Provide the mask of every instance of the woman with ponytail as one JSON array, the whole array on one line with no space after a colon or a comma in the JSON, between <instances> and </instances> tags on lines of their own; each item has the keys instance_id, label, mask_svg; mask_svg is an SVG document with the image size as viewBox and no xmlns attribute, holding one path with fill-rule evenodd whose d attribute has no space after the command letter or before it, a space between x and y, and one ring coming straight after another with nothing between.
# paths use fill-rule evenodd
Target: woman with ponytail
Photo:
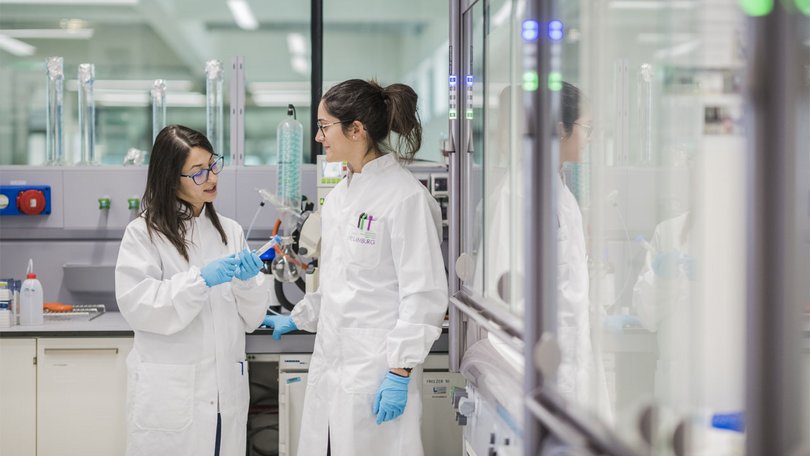
<instances>
[{"instance_id":1,"label":"woman with ponytail","mask_svg":"<svg viewBox=\"0 0 810 456\"><path fill-rule=\"evenodd\" d=\"M374 81L352 80L342 82L328 90L319 104L316 140L323 145L328 162L348 162L349 174L327 197L322 208L323 226L320 289L306 296L296 305L291 315L272 322L277 336L297 328L317 333L309 374L297 455L400 455L419 456L423 454L420 429L422 407L420 398L421 366L434 342L438 339L448 302L447 282L441 248L441 216L439 206L423 185L402 166L413 158L421 146L421 127L417 111L417 96L411 87L400 83L383 87Z\"/></svg>"}]
</instances>

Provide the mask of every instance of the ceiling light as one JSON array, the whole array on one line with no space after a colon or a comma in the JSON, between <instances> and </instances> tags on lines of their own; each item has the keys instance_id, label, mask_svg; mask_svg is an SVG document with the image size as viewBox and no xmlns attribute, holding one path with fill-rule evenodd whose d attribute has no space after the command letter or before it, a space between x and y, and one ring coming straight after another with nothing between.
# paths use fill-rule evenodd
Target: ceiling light
<instances>
[{"instance_id":1,"label":"ceiling light","mask_svg":"<svg viewBox=\"0 0 810 456\"><path fill-rule=\"evenodd\" d=\"M0 48L16 56L30 56L34 54L36 50L35 47L27 43L23 42L4 34L0 34Z\"/></svg>"},{"instance_id":2,"label":"ceiling light","mask_svg":"<svg viewBox=\"0 0 810 456\"><path fill-rule=\"evenodd\" d=\"M148 93L154 84L154 80L103 80L97 79L94 83L95 90L121 90L142 91ZM191 90L193 83L189 80L165 80L167 91L187 92ZM78 90L78 83L76 79L66 80L66 89L70 91L74 91Z\"/></svg>"},{"instance_id":3,"label":"ceiling light","mask_svg":"<svg viewBox=\"0 0 810 456\"><path fill-rule=\"evenodd\" d=\"M287 40L288 48L291 54L296 55L305 55L307 51L306 46L306 41L303 35L299 33L289 33L287 36Z\"/></svg>"},{"instance_id":4,"label":"ceiling light","mask_svg":"<svg viewBox=\"0 0 810 456\"><path fill-rule=\"evenodd\" d=\"M254 30L258 27L258 23L248 3L244 0L228 0L227 4L232 14L237 25L241 28L247 30Z\"/></svg>"},{"instance_id":5,"label":"ceiling light","mask_svg":"<svg viewBox=\"0 0 810 456\"><path fill-rule=\"evenodd\" d=\"M94 29L63 29L12 29L0 30L0 33L13 38L32 39L90 39L94 33Z\"/></svg>"},{"instance_id":6,"label":"ceiling light","mask_svg":"<svg viewBox=\"0 0 810 456\"><path fill-rule=\"evenodd\" d=\"M300 56L294 56L291 60L291 65L294 71L300 74L305 75L309 75L309 62L306 57Z\"/></svg>"},{"instance_id":7,"label":"ceiling light","mask_svg":"<svg viewBox=\"0 0 810 456\"><path fill-rule=\"evenodd\" d=\"M293 104L299 107L310 106L311 102L311 96L309 91L291 91L285 92L280 91L276 92L271 92L253 93L252 98L255 104L260 107L285 107L289 104Z\"/></svg>"}]
</instances>

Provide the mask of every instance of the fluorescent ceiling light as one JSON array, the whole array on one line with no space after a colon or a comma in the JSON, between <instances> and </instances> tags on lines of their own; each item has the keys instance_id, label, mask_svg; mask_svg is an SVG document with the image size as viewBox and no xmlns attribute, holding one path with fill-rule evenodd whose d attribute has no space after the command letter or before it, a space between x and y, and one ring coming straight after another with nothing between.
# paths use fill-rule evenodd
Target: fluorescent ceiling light
<instances>
[{"instance_id":1,"label":"fluorescent ceiling light","mask_svg":"<svg viewBox=\"0 0 810 456\"><path fill-rule=\"evenodd\" d=\"M310 81L292 81L270 82L265 82L259 81L257 82L252 82L248 83L248 89L251 93L281 91L305 91L308 93L310 89Z\"/></svg>"},{"instance_id":2,"label":"fluorescent ceiling light","mask_svg":"<svg viewBox=\"0 0 810 456\"><path fill-rule=\"evenodd\" d=\"M237 25L241 28L247 30L253 30L258 27L258 23L248 3L244 0L228 0L227 4L232 14Z\"/></svg>"},{"instance_id":3,"label":"fluorescent ceiling light","mask_svg":"<svg viewBox=\"0 0 810 456\"><path fill-rule=\"evenodd\" d=\"M142 107L149 106L151 102L151 97L148 91L132 90L94 90L94 97L95 101L98 105L109 106L133 106ZM206 103L205 95L197 92L166 92L166 104L169 108L174 107L204 107Z\"/></svg>"},{"instance_id":4,"label":"fluorescent ceiling light","mask_svg":"<svg viewBox=\"0 0 810 456\"><path fill-rule=\"evenodd\" d=\"M1 0L0 3L5 4L24 4L28 5L33 4L73 5L134 5L138 3L138 0Z\"/></svg>"},{"instance_id":5,"label":"fluorescent ceiling light","mask_svg":"<svg viewBox=\"0 0 810 456\"><path fill-rule=\"evenodd\" d=\"M689 41L667 48L655 51L653 55L656 59L660 60L682 56L688 54L697 49L701 42L698 38L694 40Z\"/></svg>"},{"instance_id":6,"label":"fluorescent ceiling light","mask_svg":"<svg viewBox=\"0 0 810 456\"><path fill-rule=\"evenodd\" d=\"M0 48L16 56L30 56L34 54L36 50L34 46L3 34L0 34Z\"/></svg>"},{"instance_id":7,"label":"fluorescent ceiling light","mask_svg":"<svg viewBox=\"0 0 810 456\"><path fill-rule=\"evenodd\" d=\"M94 29L8 29L4 30L0 30L0 33L13 38L30 39L90 39L94 33Z\"/></svg>"},{"instance_id":8,"label":"fluorescent ceiling light","mask_svg":"<svg viewBox=\"0 0 810 456\"><path fill-rule=\"evenodd\" d=\"M94 83L94 89L99 90L120 90L143 91L148 93L154 85L154 80L96 80ZM165 80L167 91L171 91L186 92L190 91L193 85L192 81L188 80ZM78 90L78 83L76 79L66 80L66 89L72 91Z\"/></svg>"},{"instance_id":9,"label":"fluorescent ceiling light","mask_svg":"<svg viewBox=\"0 0 810 456\"><path fill-rule=\"evenodd\" d=\"M690 9L696 7L697 2L686 0L673 0L669 1L657 0L614 0L609 3L609 7L612 9L644 9L649 10L672 9Z\"/></svg>"},{"instance_id":10,"label":"fluorescent ceiling light","mask_svg":"<svg viewBox=\"0 0 810 456\"><path fill-rule=\"evenodd\" d=\"M268 92L252 93L252 99L256 105L262 107L285 107L289 104L293 104L297 106L310 106L311 98L309 91L303 92L296 91L294 92L290 91L286 92L279 91L277 92Z\"/></svg>"},{"instance_id":11,"label":"fluorescent ceiling light","mask_svg":"<svg viewBox=\"0 0 810 456\"><path fill-rule=\"evenodd\" d=\"M291 60L291 65L294 71L300 74L305 75L309 75L309 60L303 56L294 56Z\"/></svg>"},{"instance_id":12,"label":"fluorescent ceiling light","mask_svg":"<svg viewBox=\"0 0 810 456\"><path fill-rule=\"evenodd\" d=\"M306 41L303 35L299 33L289 33L287 36L287 41L289 52L294 55L305 55L307 52Z\"/></svg>"}]
</instances>

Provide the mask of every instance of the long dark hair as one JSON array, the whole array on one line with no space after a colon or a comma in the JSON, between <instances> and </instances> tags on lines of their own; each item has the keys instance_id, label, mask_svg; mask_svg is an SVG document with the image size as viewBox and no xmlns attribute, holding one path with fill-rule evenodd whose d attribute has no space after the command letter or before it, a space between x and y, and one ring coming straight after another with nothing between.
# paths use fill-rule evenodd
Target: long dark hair
<instances>
[{"instance_id":1,"label":"long dark hair","mask_svg":"<svg viewBox=\"0 0 810 456\"><path fill-rule=\"evenodd\" d=\"M582 97L580 90L574 85L564 81L561 93L561 120L566 137L570 136L574 127L574 123L580 116L580 105Z\"/></svg>"},{"instance_id":2,"label":"long dark hair","mask_svg":"<svg viewBox=\"0 0 810 456\"><path fill-rule=\"evenodd\" d=\"M358 79L352 79L340 83L330 88L322 98L327 111L341 121L345 135L352 121L358 120L364 124L369 138L369 151L374 150L385 153L394 152L405 162L411 161L421 146L422 129L417 109L418 96L410 86L403 84L393 84L383 88L374 80L367 81ZM388 139L391 131L398 135L395 147Z\"/></svg>"},{"instance_id":3,"label":"long dark hair","mask_svg":"<svg viewBox=\"0 0 810 456\"><path fill-rule=\"evenodd\" d=\"M193 205L177 197L180 186L180 174L191 149L198 147L214 154L213 146L202 133L181 125L169 125L162 129L156 138L151 154L149 163L146 188L142 200L142 209L141 214L145 219L148 232L151 240L154 232L158 232L171 242L182 256L188 261L188 242L186 238L186 226L185 222L193 218ZM223 243L227 245L227 238L212 204L208 201L205 205L205 213L220 234Z\"/></svg>"}]
</instances>

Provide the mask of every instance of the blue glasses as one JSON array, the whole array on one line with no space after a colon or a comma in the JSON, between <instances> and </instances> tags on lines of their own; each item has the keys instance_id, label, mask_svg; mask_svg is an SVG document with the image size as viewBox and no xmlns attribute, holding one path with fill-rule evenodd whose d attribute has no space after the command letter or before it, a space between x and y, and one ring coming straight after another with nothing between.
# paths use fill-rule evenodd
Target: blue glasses
<instances>
[{"instance_id":1,"label":"blue glasses","mask_svg":"<svg viewBox=\"0 0 810 456\"><path fill-rule=\"evenodd\" d=\"M181 177L186 177L191 178L196 185L201 185L207 182L209 176L209 172L215 174L219 174L224 166L224 157L214 154L215 160L210 164L208 168L204 168L200 170L196 173L192 175L180 174Z\"/></svg>"}]
</instances>

